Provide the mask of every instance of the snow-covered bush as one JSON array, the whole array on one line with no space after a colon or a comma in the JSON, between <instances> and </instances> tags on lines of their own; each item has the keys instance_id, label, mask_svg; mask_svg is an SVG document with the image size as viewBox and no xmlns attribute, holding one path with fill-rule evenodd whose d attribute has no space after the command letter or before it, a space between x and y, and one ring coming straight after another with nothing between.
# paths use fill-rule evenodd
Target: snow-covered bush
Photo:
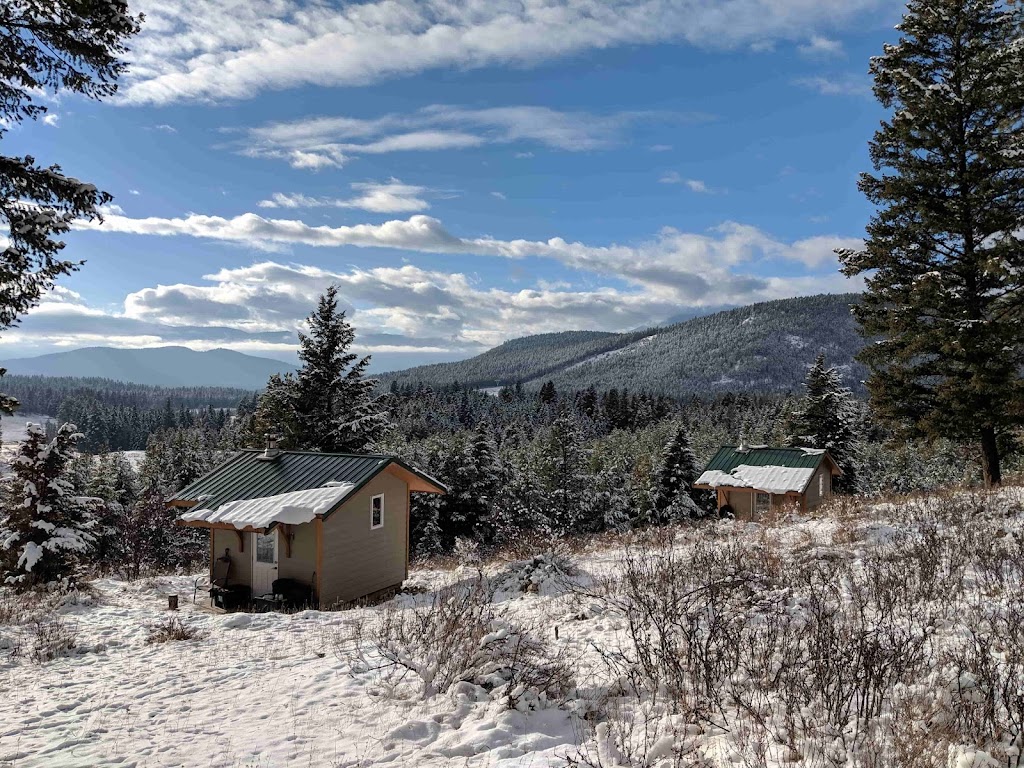
<instances>
[{"instance_id":1,"label":"snow-covered bush","mask_svg":"<svg viewBox=\"0 0 1024 768\"><path fill-rule=\"evenodd\" d=\"M419 678L421 695L426 698L448 691L455 683L464 682L483 687L513 708L525 701L536 702L559 698L570 688L571 675L564 660L528 631L500 614L493 604L493 586L482 574L466 581L438 590L427 604L404 608L397 600L387 604L370 626L357 625L354 647L359 662L368 669L379 669L401 678L411 673Z\"/></svg>"},{"instance_id":2,"label":"snow-covered bush","mask_svg":"<svg viewBox=\"0 0 1024 768\"><path fill-rule=\"evenodd\" d=\"M78 496L68 476L68 466L73 457L76 443L81 436L74 425L66 424L60 427L52 440L47 441L43 428L37 424L28 424L26 438L12 464L13 476L5 482L3 507L0 513L0 556L3 560L6 582L20 590L42 585L73 585L79 576L80 568L93 540L94 512L98 502L94 499Z\"/></svg>"}]
</instances>

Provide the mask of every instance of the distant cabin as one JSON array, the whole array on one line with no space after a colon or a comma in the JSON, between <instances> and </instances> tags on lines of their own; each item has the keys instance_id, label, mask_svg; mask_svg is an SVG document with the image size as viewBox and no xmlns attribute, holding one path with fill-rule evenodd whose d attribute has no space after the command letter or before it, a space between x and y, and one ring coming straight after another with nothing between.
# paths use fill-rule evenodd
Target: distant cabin
<instances>
[{"instance_id":1,"label":"distant cabin","mask_svg":"<svg viewBox=\"0 0 1024 768\"><path fill-rule=\"evenodd\" d=\"M308 603L326 608L397 589L408 576L410 496L411 492L444 493L446 489L437 481L393 456L340 454L279 450L270 445L266 450L242 450L175 495L168 503L183 510L177 524L210 529L210 581L226 579L229 587L242 595L235 607L244 606L248 600L282 591L281 583L308 596Z\"/></svg>"},{"instance_id":2,"label":"distant cabin","mask_svg":"<svg viewBox=\"0 0 1024 768\"><path fill-rule=\"evenodd\" d=\"M759 519L772 512L794 507L807 511L815 508L832 496L833 478L843 474L837 464L825 450L808 448L776 448L765 446L741 446L725 446L719 449L694 484L693 488L715 490L717 494L717 506L720 512L731 513L742 519Z\"/></svg>"}]
</instances>

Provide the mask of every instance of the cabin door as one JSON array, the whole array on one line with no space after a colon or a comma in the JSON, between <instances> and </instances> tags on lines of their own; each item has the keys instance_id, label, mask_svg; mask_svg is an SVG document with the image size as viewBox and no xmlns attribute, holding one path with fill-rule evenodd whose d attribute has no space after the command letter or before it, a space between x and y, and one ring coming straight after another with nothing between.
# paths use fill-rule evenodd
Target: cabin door
<instances>
[{"instance_id":1,"label":"cabin door","mask_svg":"<svg viewBox=\"0 0 1024 768\"><path fill-rule=\"evenodd\" d=\"M267 534L253 533L252 595L257 596L271 593L273 581L277 579L278 561L278 538L276 529Z\"/></svg>"}]
</instances>

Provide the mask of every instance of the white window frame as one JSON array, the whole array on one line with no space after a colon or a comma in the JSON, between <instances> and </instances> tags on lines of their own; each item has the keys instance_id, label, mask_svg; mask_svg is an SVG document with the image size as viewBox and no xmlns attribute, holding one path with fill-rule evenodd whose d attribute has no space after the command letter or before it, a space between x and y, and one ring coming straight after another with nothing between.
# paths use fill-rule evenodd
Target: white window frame
<instances>
[{"instance_id":1,"label":"white window frame","mask_svg":"<svg viewBox=\"0 0 1024 768\"><path fill-rule=\"evenodd\" d=\"M819 498L825 498L825 477L824 473L819 473L818 492Z\"/></svg>"},{"instance_id":2,"label":"white window frame","mask_svg":"<svg viewBox=\"0 0 1024 768\"><path fill-rule=\"evenodd\" d=\"M385 512L384 505L384 494L380 493L372 496L370 502L370 529L374 530L382 528L384 525L384 516ZM380 499L380 522L375 525L374 522L374 506L377 499Z\"/></svg>"}]
</instances>

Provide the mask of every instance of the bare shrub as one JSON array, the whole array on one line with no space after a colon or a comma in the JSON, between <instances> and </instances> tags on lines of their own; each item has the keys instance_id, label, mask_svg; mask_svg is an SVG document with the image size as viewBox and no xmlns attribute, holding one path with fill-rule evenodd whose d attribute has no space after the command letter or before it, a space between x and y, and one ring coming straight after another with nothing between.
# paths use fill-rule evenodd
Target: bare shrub
<instances>
[{"instance_id":1,"label":"bare shrub","mask_svg":"<svg viewBox=\"0 0 1024 768\"><path fill-rule=\"evenodd\" d=\"M151 644L162 643L170 641L183 641L199 639L205 636L203 632L196 627L185 623L177 616L169 616L163 621L148 627L149 631L146 643Z\"/></svg>"},{"instance_id":2,"label":"bare shrub","mask_svg":"<svg viewBox=\"0 0 1024 768\"><path fill-rule=\"evenodd\" d=\"M44 617L35 619L32 624L30 656L31 660L40 663L51 661L60 656L65 655L77 646L77 627L65 621L60 615L53 614Z\"/></svg>"},{"instance_id":3,"label":"bare shrub","mask_svg":"<svg viewBox=\"0 0 1024 768\"><path fill-rule=\"evenodd\" d=\"M571 687L571 673L565 659L524 628L508 620L497 611L493 603L494 587L481 573L467 581L438 590L427 604L405 608L395 601L385 605L372 624L356 623L352 646L342 653L354 655L364 669L376 669L391 673L400 680L411 674L419 679L423 698L448 691L456 683L467 682L492 691L502 688L501 696L510 707L520 707L531 698L559 699Z\"/></svg>"}]
</instances>

